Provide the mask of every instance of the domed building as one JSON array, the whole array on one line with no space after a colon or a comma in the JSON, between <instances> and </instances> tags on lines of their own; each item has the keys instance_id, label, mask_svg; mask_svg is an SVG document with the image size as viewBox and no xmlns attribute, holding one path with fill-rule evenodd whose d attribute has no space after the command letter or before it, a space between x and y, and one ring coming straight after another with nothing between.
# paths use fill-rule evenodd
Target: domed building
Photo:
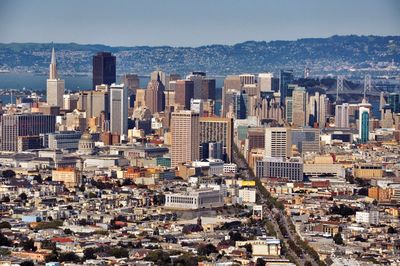
<instances>
[{"instance_id":1,"label":"domed building","mask_svg":"<svg viewBox=\"0 0 400 266\"><path fill-rule=\"evenodd\" d=\"M88 131L85 131L82 135L79 141L79 145L78 152L79 154L88 155L93 154L95 145L91 135Z\"/></svg>"}]
</instances>

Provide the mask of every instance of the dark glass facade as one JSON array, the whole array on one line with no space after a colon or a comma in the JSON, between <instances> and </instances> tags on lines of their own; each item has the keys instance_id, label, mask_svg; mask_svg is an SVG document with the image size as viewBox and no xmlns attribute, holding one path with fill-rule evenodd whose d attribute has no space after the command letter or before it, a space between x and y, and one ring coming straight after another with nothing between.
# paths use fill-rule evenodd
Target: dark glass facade
<instances>
[{"instance_id":1,"label":"dark glass facade","mask_svg":"<svg viewBox=\"0 0 400 266\"><path fill-rule=\"evenodd\" d=\"M361 143L365 143L368 142L369 136L369 113L366 111L364 111L361 115L361 135L360 137Z\"/></svg>"},{"instance_id":2,"label":"dark glass facade","mask_svg":"<svg viewBox=\"0 0 400 266\"><path fill-rule=\"evenodd\" d=\"M388 104L389 104L391 109L393 113L400 113L400 93L391 93L388 98Z\"/></svg>"},{"instance_id":3,"label":"dark glass facade","mask_svg":"<svg viewBox=\"0 0 400 266\"><path fill-rule=\"evenodd\" d=\"M110 85L116 82L116 57L111 54L112 53L106 52L100 52L93 56L93 81L92 86L94 90L96 86L97 85L105 84Z\"/></svg>"},{"instance_id":4,"label":"dark glass facade","mask_svg":"<svg viewBox=\"0 0 400 266\"><path fill-rule=\"evenodd\" d=\"M285 103L285 98L291 95L288 95L288 85L292 83L294 79L293 70L281 70L280 73L280 83L279 88L281 96L281 104L284 105Z\"/></svg>"}]
</instances>

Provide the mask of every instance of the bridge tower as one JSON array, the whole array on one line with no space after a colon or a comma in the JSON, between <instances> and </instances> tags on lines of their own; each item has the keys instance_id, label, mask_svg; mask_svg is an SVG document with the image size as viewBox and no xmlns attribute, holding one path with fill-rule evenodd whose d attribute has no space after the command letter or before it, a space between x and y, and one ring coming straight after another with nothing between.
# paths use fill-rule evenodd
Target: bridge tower
<instances>
[{"instance_id":1,"label":"bridge tower","mask_svg":"<svg viewBox=\"0 0 400 266\"><path fill-rule=\"evenodd\" d=\"M340 75L337 76L336 93L336 104L339 104L339 91L343 91L344 87L344 76Z\"/></svg>"},{"instance_id":2,"label":"bridge tower","mask_svg":"<svg viewBox=\"0 0 400 266\"><path fill-rule=\"evenodd\" d=\"M367 91L371 91L372 85L371 75L367 74L366 76L365 74L364 81L364 86L363 97L363 101L367 101L366 96Z\"/></svg>"}]
</instances>

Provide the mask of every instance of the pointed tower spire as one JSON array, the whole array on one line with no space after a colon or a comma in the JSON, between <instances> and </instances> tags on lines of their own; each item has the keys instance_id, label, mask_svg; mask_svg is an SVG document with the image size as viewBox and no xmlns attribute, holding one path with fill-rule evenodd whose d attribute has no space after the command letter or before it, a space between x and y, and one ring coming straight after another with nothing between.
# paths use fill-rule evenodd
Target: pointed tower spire
<instances>
[{"instance_id":1,"label":"pointed tower spire","mask_svg":"<svg viewBox=\"0 0 400 266\"><path fill-rule=\"evenodd\" d=\"M56 67L56 63L55 50L53 45L51 57L51 61L49 69L50 70L49 75L49 79L58 79L57 69Z\"/></svg>"},{"instance_id":2,"label":"pointed tower spire","mask_svg":"<svg viewBox=\"0 0 400 266\"><path fill-rule=\"evenodd\" d=\"M56 64L55 50L53 45L52 51L51 60L51 64Z\"/></svg>"}]
</instances>

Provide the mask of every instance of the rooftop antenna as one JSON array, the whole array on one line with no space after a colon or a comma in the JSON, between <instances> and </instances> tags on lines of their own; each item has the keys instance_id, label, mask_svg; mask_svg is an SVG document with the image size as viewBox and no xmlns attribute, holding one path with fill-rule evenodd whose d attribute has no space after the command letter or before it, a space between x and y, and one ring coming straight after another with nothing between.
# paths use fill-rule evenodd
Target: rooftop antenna
<instances>
[{"instance_id":1,"label":"rooftop antenna","mask_svg":"<svg viewBox=\"0 0 400 266\"><path fill-rule=\"evenodd\" d=\"M367 101L366 100L366 93L367 91L371 91L372 84L371 75L367 74L364 78L364 83L363 100Z\"/></svg>"},{"instance_id":2,"label":"rooftop antenna","mask_svg":"<svg viewBox=\"0 0 400 266\"><path fill-rule=\"evenodd\" d=\"M344 86L344 76L340 75L337 76L336 97L336 103L340 102L339 101L339 91L341 91L342 93Z\"/></svg>"}]
</instances>

